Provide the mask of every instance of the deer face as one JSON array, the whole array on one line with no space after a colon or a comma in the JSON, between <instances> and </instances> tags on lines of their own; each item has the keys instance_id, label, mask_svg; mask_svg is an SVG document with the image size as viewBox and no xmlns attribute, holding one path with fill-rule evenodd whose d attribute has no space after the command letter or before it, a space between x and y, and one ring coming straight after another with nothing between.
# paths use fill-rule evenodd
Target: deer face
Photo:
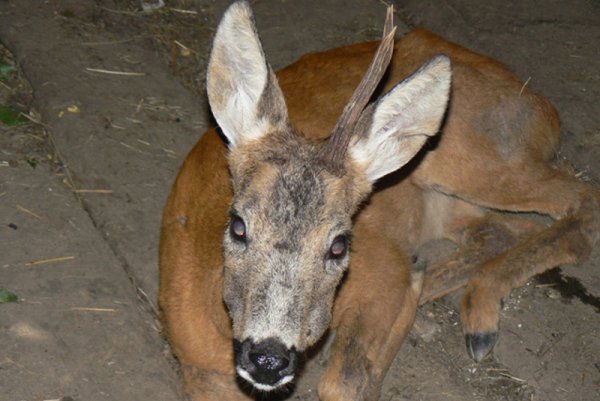
<instances>
[{"instance_id":1,"label":"deer face","mask_svg":"<svg viewBox=\"0 0 600 401\"><path fill-rule=\"evenodd\" d=\"M371 184L380 177L401 167L415 155L429 136L437 132L446 107L450 82L450 66L447 57L437 57L362 113L352 137L335 130L328 143L311 141L297 133L288 119L285 101L274 74L265 59L248 3L236 2L227 10L216 33L209 63L207 89L212 111L229 143L229 161L234 193L228 226L224 235L224 298L232 320L237 373L260 390L270 391L291 381L296 374L298 354L317 341L329 326L336 289L349 263L351 220L359 204L370 192Z\"/></svg>"},{"instance_id":2,"label":"deer face","mask_svg":"<svg viewBox=\"0 0 600 401\"><path fill-rule=\"evenodd\" d=\"M348 265L350 240L351 219L357 204L370 188L370 183L365 179L358 185L359 177L352 178L349 173L341 177L327 170L315 154L319 154L317 145L289 134L270 136L268 143L256 143L235 150L231 156L235 196L230 211L230 220L224 236L225 262L224 299L230 312L237 348L236 356L239 374L265 391L292 379L297 365L297 354L318 340L330 323L332 305L337 286Z\"/></svg>"}]
</instances>

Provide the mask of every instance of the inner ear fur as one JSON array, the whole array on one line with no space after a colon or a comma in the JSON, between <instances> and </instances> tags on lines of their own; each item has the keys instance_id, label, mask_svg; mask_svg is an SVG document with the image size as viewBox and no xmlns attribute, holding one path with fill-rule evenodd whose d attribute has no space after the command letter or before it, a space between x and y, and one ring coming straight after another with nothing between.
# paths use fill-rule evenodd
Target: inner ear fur
<instances>
[{"instance_id":1,"label":"inner ear fur","mask_svg":"<svg viewBox=\"0 0 600 401\"><path fill-rule=\"evenodd\" d=\"M447 56L441 55L433 58L412 75L397 85L373 105L365 109L357 125L354 137L350 144L350 157L362 167L371 182L402 167L416 155L427 139L438 132L445 113L449 97L451 82L451 63Z\"/></svg>"},{"instance_id":2,"label":"inner ear fur","mask_svg":"<svg viewBox=\"0 0 600 401\"><path fill-rule=\"evenodd\" d=\"M247 2L241 1L232 4L225 13L218 27L213 43L207 73L207 92L212 112L231 148L249 140L260 138L275 128L287 122L287 109L284 98L274 73L266 60L256 28L253 14Z\"/></svg>"}]
</instances>

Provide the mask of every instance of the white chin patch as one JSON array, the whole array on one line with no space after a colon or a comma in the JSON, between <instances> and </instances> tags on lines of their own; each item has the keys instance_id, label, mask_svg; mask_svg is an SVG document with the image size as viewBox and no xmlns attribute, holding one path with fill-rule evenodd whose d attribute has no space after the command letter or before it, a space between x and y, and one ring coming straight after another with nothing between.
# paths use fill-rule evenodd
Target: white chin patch
<instances>
[{"instance_id":1,"label":"white chin patch","mask_svg":"<svg viewBox=\"0 0 600 401\"><path fill-rule=\"evenodd\" d=\"M263 391L268 392L272 391L290 382L294 379L294 375L289 375L285 376L273 385L258 383L253 379L249 373L240 367L236 367L236 372L237 370L238 375L247 381L252 384L252 386L259 390Z\"/></svg>"}]
</instances>

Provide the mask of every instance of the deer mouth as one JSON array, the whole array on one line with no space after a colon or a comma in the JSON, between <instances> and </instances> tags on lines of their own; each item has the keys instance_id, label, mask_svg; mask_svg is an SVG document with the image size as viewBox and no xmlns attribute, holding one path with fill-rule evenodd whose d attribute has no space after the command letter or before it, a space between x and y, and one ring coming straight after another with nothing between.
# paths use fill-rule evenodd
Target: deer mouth
<instances>
[{"instance_id":1,"label":"deer mouth","mask_svg":"<svg viewBox=\"0 0 600 401\"><path fill-rule=\"evenodd\" d=\"M298 365L298 355L294 348L289 349L278 340L273 338L271 338L258 342L248 339L242 342L234 340L234 347L236 363L236 370L239 376L248 382L254 387L259 390L267 392L272 391L285 385L293 381Z\"/></svg>"}]
</instances>

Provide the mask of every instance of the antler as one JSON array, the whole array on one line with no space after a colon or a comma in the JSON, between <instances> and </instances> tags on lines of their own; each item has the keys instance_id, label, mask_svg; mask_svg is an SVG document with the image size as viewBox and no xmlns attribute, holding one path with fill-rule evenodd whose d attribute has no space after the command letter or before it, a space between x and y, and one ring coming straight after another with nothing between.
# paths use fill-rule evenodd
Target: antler
<instances>
[{"instance_id":1,"label":"antler","mask_svg":"<svg viewBox=\"0 0 600 401\"><path fill-rule=\"evenodd\" d=\"M335 168L342 166L344 162L346 151L352 135L354 127L364 109L386 70L390 62L393 51L394 41L394 37L396 26L393 26L393 6L389 6L387 10L386 19L384 26L383 38L365 75L346 105L333 130L324 149L324 156L331 166Z\"/></svg>"}]
</instances>

